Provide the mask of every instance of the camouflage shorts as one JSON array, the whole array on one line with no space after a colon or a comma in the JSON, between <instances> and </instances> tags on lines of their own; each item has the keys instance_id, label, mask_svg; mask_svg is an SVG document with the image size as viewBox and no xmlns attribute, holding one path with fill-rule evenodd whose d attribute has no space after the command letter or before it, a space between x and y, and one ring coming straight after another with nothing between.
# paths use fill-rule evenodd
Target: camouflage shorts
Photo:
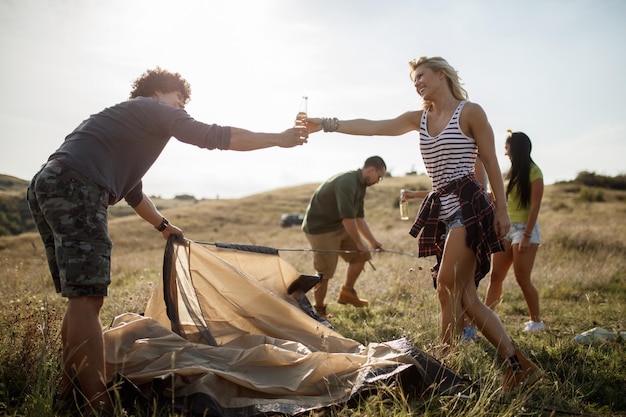
<instances>
[{"instance_id":1,"label":"camouflage shorts","mask_svg":"<svg viewBox=\"0 0 626 417\"><path fill-rule=\"evenodd\" d=\"M67 297L90 296L106 296L110 278L110 260L112 244L108 234L107 214L108 200L108 193L74 170L61 167L45 167L36 174L30 184L27 193L27 198L31 212L44 244L49 267L56 291Z\"/></svg>"}]
</instances>

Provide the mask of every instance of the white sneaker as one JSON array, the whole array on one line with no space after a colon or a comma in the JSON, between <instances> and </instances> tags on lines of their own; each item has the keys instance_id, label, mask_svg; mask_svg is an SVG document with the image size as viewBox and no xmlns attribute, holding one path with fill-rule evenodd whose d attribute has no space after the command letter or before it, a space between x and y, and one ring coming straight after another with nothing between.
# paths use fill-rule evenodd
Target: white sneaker
<instances>
[{"instance_id":1,"label":"white sneaker","mask_svg":"<svg viewBox=\"0 0 626 417\"><path fill-rule=\"evenodd\" d=\"M533 332L543 330L545 327L543 321L537 322L531 320L525 323L525 328L522 330L525 332Z\"/></svg>"}]
</instances>

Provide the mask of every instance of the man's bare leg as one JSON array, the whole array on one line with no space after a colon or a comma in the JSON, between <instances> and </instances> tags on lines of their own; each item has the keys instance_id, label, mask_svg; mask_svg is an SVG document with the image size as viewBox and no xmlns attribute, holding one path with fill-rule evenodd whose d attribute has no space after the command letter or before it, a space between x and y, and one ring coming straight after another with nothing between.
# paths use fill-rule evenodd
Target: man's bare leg
<instances>
[{"instance_id":1,"label":"man's bare leg","mask_svg":"<svg viewBox=\"0 0 626 417\"><path fill-rule=\"evenodd\" d=\"M93 410L112 411L112 403L107 391L104 352L104 345L101 322L99 314L103 303L103 297L84 296L69 298L63 329L65 340L63 340L64 347L63 351L64 369L68 378L73 367L76 371L78 381L83 396L88 404L87 411Z\"/></svg>"}]
</instances>

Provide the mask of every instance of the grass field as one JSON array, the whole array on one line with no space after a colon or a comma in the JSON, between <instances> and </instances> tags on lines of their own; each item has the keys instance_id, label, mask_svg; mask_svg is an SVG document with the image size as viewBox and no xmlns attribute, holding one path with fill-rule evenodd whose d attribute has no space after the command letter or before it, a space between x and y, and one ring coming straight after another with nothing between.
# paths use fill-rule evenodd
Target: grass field
<instances>
[{"instance_id":1,"label":"grass field","mask_svg":"<svg viewBox=\"0 0 626 417\"><path fill-rule=\"evenodd\" d=\"M571 340L579 333L598 326L614 332L626 331L626 192L602 190L602 199L588 199L590 192L573 184L547 185L540 217L543 241L532 276L539 292L546 331L530 335L520 331L528 318L525 302L511 272L505 282L503 303L496 310L512 338L545 370L544 380L523 395L507 396L495 393L501 378L500 364L494 349L483 339L457 346L445 363L481 384L480 393L469 399L450 397L407 398L392 387L356 406L325 413L334 416L523 416L626 415L626 340L580 345ZM427 188L429 182L419 175L387 179L367 191L366 216L371 230L391 253L377 253L356 284L359 294L371 300L369 308L357 309L335 303L346 268L341 262L327 298L335 326L340 333L364 344L406 337L420 349L435 354L439 336L439 309L429 272L434 260L404 255L416 253L417 241L408 235L410 222L400 220L397 203L400 188ZM0 416L48 416L59 375L59 328L66 301L54 293L38 234L0 238L0 395ZM314 273L310 252L289 249L308 249L308 243L299 228L280 228L280 214L304 212L315 183L272 191L240 199L159 202L165 215L192 240L263 245L283 249L280 254L301 273ZM119 216L126 208L111 207L110 233L114 243L110 295L105 301L102 316L104 325L123 312L142 312L153 287L160 279L165 242L155 230L136 216ZM410 209L414 215L419 203L411 201ZM487 282L483 282L478 290L484 295ZM139 410L135 415L148 417Z\"/></svg>"}]
</instances>

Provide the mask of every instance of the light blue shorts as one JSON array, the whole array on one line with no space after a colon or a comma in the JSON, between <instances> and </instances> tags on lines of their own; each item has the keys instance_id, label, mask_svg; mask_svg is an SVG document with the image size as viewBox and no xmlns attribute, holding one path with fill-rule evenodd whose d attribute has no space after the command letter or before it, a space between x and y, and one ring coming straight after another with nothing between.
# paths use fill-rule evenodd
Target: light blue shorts
<instances>
[{"instance_id":1,"label":"light blue shorts","mask_svg":"<svg viewBox=\"0 0 626 417\"><path fill-rule=\"evenodd\" d=\"M446 230L445 232L446 238L450 231L450 230L455 228L464 227L463 220L462 212L459 208L455 213L448 218L440 221L445 225Z\"/></svg>"},{"instance_id":2,"label":"light blue shorts","mask_svg":"<svg viewBox=\"0 0 626 417\"><path fill-rule=\"evenodd\" d=\"M526 223L524 222L522 223L512 223L510 229L505 238L513 245L521 242L524 233L526 229ZM531 244L541 244L540 227L538 222L536 222L531 234L530 241Z\"/></svg>"}]
</instances>

